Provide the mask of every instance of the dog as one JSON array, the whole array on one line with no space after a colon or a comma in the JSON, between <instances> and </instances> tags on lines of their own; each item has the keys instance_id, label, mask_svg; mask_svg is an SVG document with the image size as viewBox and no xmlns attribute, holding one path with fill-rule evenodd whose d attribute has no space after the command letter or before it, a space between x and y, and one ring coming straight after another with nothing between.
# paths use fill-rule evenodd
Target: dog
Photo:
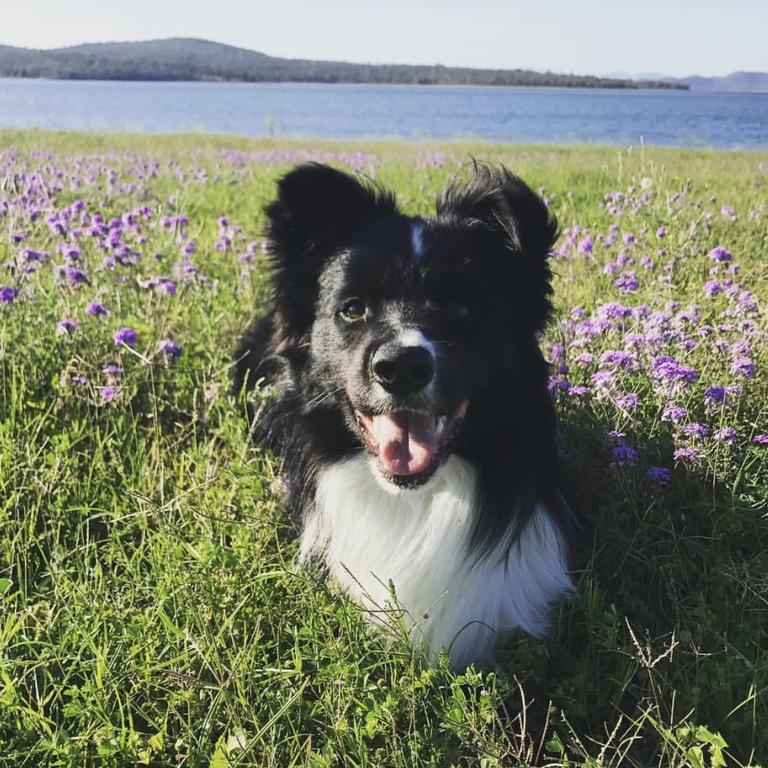
<instances>
[{"instance_id":1,"label":"dog","mask_svg":"<svg viewBox=\"0 0 768 768\"><path fill-rule=\"evenodd\" d=\"M234 390L257 390L248 397L254 437L282 458L288 508L300 531L299 560L318 564L341 590L360 604L374 623L403 620L414 642L434 664L444 650L455 668L496 663L500 640L516 627L534 635L545 632L551 607L573 587L568 568L574 534L580 524L564 498L556 416L548 385L549 370L537 341L552 312L549 254L557 238L557 222L540 197L508 169L475 163L467 179L455 181L438 197L434 218L411 217L400 212L393 194L374 182L324 165L310 163L296 167L278 180L276 197L265 209L274 298L269 312L246 332L236 353Z\"/></svg>"}]
</instances>

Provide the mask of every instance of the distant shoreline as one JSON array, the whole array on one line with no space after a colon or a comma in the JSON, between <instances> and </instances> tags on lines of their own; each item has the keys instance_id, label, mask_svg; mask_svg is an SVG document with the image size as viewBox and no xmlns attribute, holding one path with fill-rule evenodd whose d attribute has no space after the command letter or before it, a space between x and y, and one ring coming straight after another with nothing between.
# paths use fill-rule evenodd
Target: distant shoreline
<instances>
[{"instance_id":1,"label":"distant shoreline","mask_svg":"<svg viewBox=\"0 0 768 768\"><path fill-rule=\"evenodd\" d=\"M94 83L163 84L192 85L196 84L213 85L260 85L299 86L303 85L322 86L343 86L365 87L378 86L396 88L467 88L496 90L511 89L515 90L580 91L610 91L620 93L634 93L638 92L676 94L683 92L694 94L733 95L746 94L768 96L768 89L721 90L713 89L704 91L688 87L683 88L637 87L543 85L509 85L429 83L389 83L295 81L264 81L217 79L141 79L49 77L9 76L0 74L0 82Z\"/></svg>"},{"instance_id":2,"label":"distant shoreline","mask_svg":"<svg viewBox=\"0 0 768 768\"><path fill-rule=\"evenodd\" d=\"M692 90L688 85L649 85L641 83L634 85L584 84L571 85L555 84L478 83L420 82L357 81L295 80L290 79L278 80L266 80L219 78L192 78L103 77L37 76L0 74L0 81L17 81L77 82L152 83L193 84L276 85L369 86L428 88L479 88L498 89L511 88L515 89L580 90L643 91L676 92Z\"/></svg>"},{"instance_id":3,"label":"distant shoreline","mask_svg":"<svg viewBox=\"0 0 768 768\"><path fill-rule=\"evenodd\" d=\"M521 68L495 69L415 64L369 64L352 62L283 58L211 41L192 38L168 38L160 40L94 43L55 49L33 49L0 45L0 77L35 79L134 81L147 82L207 82L302 83L392 85L470 85L500 87L539 87L686 90L687 84L657 80L639 80L569 73L543 72Z\"/></svg>"},{"instance_id":4,"label":"distant shoreline","mask_svg":"<svg viewBox=\"0 0 768 768\"><path fill-rule=\"evenodd\" d=\"M430 88L457 88L499 90L508 89L520 90L575 91L607 91L632 93L643 92L676 93L694 91L687 87L650 87L644 86L630 87L602 85L556 85L445 83L375 82L362 82L352 81L334 82L303 80L266 80L262 81L225 79L165 79L84 77L16 76L0 75L0 82L18 82L75 83L83 84L92 83L182 85L308 86L349 87L368 88L372 87L405 88L419 89ZM764 93L762 90L754 93Z\"/></svg>"}]
</instances>

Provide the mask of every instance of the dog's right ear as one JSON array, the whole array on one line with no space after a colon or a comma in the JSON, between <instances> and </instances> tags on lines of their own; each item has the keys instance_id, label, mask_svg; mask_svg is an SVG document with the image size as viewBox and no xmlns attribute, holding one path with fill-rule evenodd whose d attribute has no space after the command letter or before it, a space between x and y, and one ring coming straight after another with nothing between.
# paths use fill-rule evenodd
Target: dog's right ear
<instances>
[{"instance_id":1,"label":"dog's right ear","mask_svg":"<svg viewBox=\"0 0 768 768\"><path fill-rule=\"evenodd\" d=\"M368 222L397 212L394 196L369 182L360 180L352 175L318 163L307 163L292 170L278 181L276 199L266 207L269 247L273 262L279 332L287 342L300 339L309 328L313 318L318 279L326 258L336 249L342 246Z\"/></svg>"}]
</instances>

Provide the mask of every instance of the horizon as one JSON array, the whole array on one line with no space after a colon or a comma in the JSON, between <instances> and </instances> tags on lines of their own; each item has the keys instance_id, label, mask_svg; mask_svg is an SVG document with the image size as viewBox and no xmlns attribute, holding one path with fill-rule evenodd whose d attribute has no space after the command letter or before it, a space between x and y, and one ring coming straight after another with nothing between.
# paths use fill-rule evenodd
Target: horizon
<instances>
[{"instance_id":1,"label":"horizon","mask_svg":"<svg viewBox=\"0 0 768 768\"><path fill-rule=\"evenodd\" d=\"M111 6L107 14L98 0L73 0L65 6L53 0L41 0L4 11L3 44L42 50L108 42L138 42L171 38L196 38L264 53L272 57L372 64L440 65L478 69L518 69L615 77L654 77L723 76L739 71L768 72L768 50L761 31L768 27L768 5L760 0L737 0L725 8L714 0L683 0L673 6L662 0L649 0L642 12L594 0L582 0L577 8L566 0L480 0L470 5L459 0L423 0L415 7L406 0L392 0L382 15L375 0L329 0L320 7L308 0L294 0L264 9L265 3L242 0L221 0L216 9L189 8L180 0L136 0Z\"/></svg>"},{"instance_id":2,"label":"horizon","mask_svg":"<svg viewBox=\"0 0 768 768\"><path fill-rule=\"evenodd\" d=\"M735 70L717 75L702 75L698 72L691 72L687 75L670 75L665 72L628 72L614 71L597 73L591 72L555 70L538 67L514 67L510 68L444 64L443 62L421 62L415 63L395 60L381 61L356 61L340 59L310 59L325 62L336 61L353 64L380 66L443 66L449 68L488 69L522 69L543 73L585 76L593 75L598 77L614 79L631 79L653 81L662 78L673 77L677 79L700 76L707 77L724 77L740 73L768 73L768 69L764 70ZM39 48L23 46L13 46L0 39L0 46L14 47L34 51L54 51L90 45L135 44L151 42L161 42L171 40L180 40L190 42L200 42L246 50L273 58L280 58L298 60L309 59L305 56L279 56L267 51L248 48L209 38L172 35L165 37L153 37L141 39L118 39L88 40L67 45Z\"/></svg>"}]
</instances>

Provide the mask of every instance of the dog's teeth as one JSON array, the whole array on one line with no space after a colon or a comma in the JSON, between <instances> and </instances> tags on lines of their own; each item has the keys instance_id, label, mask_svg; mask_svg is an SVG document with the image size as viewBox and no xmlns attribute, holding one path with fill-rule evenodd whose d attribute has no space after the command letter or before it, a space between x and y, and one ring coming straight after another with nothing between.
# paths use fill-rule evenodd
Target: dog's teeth
<instances>
[{"instance_id":1,"label":"dog's teeth","mask_svg":"<svg viewBox=\"0 0 768 768\"><path fill-rule=\"evenodd\" d=\"M442 416L437 419L436 426L436 432L439 437L444 431L447 424L447 416Z\"/></svg>"}]
</instances>

